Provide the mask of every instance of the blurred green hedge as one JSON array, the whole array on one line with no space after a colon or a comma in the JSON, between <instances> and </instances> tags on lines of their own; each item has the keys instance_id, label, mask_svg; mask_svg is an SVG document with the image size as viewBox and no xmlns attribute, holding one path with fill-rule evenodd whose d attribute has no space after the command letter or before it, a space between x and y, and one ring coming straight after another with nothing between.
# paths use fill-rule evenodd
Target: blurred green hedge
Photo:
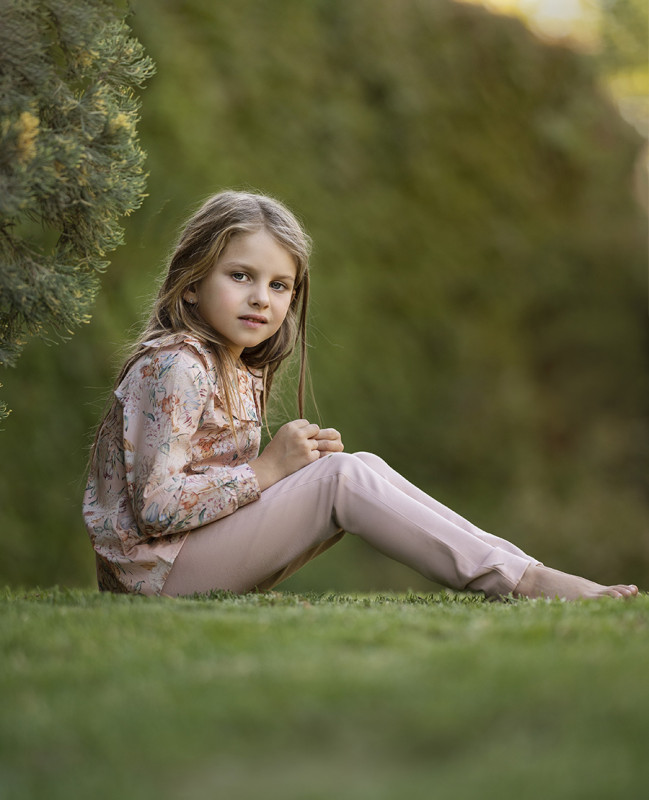
<instances>
[{"instance_id":1,"label":"blurred green hedge","mask_svg":"<svg viewBox=\"0 0 649 800\"><path fill-rule=\"evenodd\" d=\"M89 584L94 569L79 512L88 441L116 367L116 354L138 325L180 223L204 196L225 187L252 188L280 196L300 215L314 238L311 366L320 419L342 430L347 450L373 450L422 487L487 529L511 538L546 562L605 581L623 579L649 586L647 466L647 408L646 225L632 185L642 144L598 86L589 59L535 38L520 22L447 0L250 0L212 5L201 0L134 0L131 27L159 69L143 95L142 142L149 155L149 198L127 228L127 246L118 250L106 276L92 324L61 348L30 344L16 370L4 375L6 400L15 411L0 436L4 476L0 493L0 521L4 542L0 571L4 582ZM343 543L293 580L314 588L377 589L419 585L412 575L365 548Z\"/></svg>"}]
</instances>

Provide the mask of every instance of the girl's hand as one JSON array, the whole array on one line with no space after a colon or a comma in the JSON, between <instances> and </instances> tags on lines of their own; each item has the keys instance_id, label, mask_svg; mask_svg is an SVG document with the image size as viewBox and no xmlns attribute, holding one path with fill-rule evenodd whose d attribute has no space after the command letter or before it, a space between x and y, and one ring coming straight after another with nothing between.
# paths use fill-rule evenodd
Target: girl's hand
<instances>
[{"instance_id":1,"label":"girl's hand","mask_svg":"<svg viewBox=\"0 0 649 800\"><path fill-rule=\"evenodd\" d=\"M319 440L316 438L321 431L318 425L309 423L306 419L297 419L282 426L257 459L248 462L255 472L262 491L287 476L320 458Z\"/></svg>"},{"instance_id":2,"label":"girl's hand","mask_svg":"<svg viewBox=\"0 0 649 800\"><path fill-rule=\"evenodd\" d=\"M315 437L320 455L330 452L342 452L344 449L340 433L331 427L326 429L320 429Z\"/></svg>"}]
</instances>

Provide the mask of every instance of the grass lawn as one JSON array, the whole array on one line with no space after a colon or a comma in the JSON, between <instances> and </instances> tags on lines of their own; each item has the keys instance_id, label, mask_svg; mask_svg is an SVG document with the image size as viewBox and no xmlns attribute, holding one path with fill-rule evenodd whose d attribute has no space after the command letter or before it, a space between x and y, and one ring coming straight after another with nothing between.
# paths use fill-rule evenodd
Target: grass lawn
<instances>
[{"instance_id":1,"label":"grass lawn","mask_svg":"<svg viewBox=\"0 0 649 800\"><path fill-rule=\"evenodd\" d=\"M94 591L4 590L0 608L0 798L42 798L233 799L360 800L454 798L591 799L648 796L649 774L649 595L630 601L525 601L490 603L476 597L449 594L348 596L277 593L178 600L100 595Z\"/></svg>"}]
</instances>

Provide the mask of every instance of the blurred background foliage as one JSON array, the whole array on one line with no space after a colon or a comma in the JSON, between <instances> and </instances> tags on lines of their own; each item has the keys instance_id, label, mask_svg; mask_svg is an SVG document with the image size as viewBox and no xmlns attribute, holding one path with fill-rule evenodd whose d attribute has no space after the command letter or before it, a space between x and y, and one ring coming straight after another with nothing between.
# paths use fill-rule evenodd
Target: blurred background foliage
<instances>
[{"instance_id":1,"label":"blurred background foliage","mask_svg":"<svg viewBox=\"0 0 649 800\"><path fill-rule=\"evenodd\" d=\"M374 450L407 477L484 528L512 539L547 563L603 581L634 581L648 589L647 399L646 224L641 204L643 137L622 118L602 85L599 61L534 36L521 21L448 0L241 0L233 4L199 0L133 0L130 26L158 67L142 96L141 142L148 154L149 197L127 225L126 246L117 250L103 281L92 322L61 348L31 342L14 371L4 373L6 402L14 409L0 436L4 478L0 487L1 579L9 583L88 585L94 580L94 563L79 514L87 448L119 361L119 351L140 324L180 224L202 198L224 187L254 189L277 195L297 212L314 238L311 369L320 420L341 430L348 451ZM424 588L419 577L349 538L290 580L293 588L354 590ZM290 379L274 423L293 413Z\"/></svg>"}]
</instances>

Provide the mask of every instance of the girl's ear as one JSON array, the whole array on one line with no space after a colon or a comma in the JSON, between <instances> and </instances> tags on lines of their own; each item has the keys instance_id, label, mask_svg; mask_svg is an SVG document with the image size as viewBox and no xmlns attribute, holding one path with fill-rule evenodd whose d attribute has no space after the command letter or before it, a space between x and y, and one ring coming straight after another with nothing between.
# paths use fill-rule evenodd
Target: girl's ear
<instances>
[{"instance_id":1,"label":"girl's ear","mask_svg":"<svg viewBox=\"0 0 649 800\"><path fill-rule=\"evenodd\" d=\"M194 289L186 289L183 295L183 299L187 302L191 304L197 304L197 297L196 293Z\"/></svg>"}]
</instances>

